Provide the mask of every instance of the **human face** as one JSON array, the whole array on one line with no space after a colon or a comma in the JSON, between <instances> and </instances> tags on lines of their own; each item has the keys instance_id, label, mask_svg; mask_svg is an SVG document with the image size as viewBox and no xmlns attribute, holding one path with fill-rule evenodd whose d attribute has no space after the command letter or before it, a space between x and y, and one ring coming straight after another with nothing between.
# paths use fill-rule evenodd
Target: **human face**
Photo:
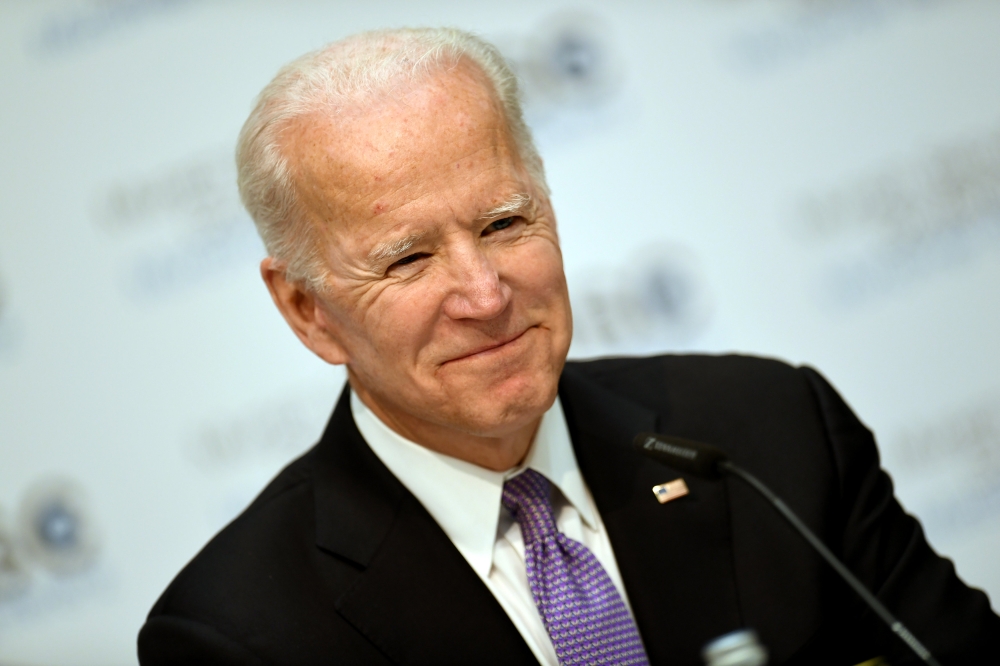
<instances>
[{"instance_id":1,"label":"human face","mask_svg":"<svg viewBox=\"0 0 1000 666\"><path fill-rule=\"evenodd\" d=\"M520 160L498 107L475 70L462 66L439 74L389 100L342 111L334 117L313 116L296 126L285 147L297 169L295 175L306 209L327 238L328 283L320 304L322 324L348 369L353 389L379 416L400 433L430 447L459 434L496 439L531 430L554 399L571 336L571 314L553 212L546 196L533 184Z\"/></svg>"}]
</instances>

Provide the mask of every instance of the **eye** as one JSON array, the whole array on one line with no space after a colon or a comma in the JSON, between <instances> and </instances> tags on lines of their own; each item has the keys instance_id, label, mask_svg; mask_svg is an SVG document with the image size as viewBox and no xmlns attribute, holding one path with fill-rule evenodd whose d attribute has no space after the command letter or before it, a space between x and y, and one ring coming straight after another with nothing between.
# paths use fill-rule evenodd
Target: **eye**
<instances>
[{"instance_id":1,"label":"eye","mask_svg":"<svg viewBox=\"0 0 1000 666\"><path fill-rule=\"evenodd\" d=\"M483 235L487 235L496 231L500 231L507 228L513 224L515 220L515 217L507 217L494 221L483 230Z\"/></svg>"},{"instance_id":2,"label":"eye","mask_svg":"<svg viewBox=\"0 0 1000 666\"><path fill-rule=\"evenodd\" d=\"M404 266L412 263L430 255L426 253L414 253L403 258L393 263L391 267Z\"/></svg>"}]
</instances>

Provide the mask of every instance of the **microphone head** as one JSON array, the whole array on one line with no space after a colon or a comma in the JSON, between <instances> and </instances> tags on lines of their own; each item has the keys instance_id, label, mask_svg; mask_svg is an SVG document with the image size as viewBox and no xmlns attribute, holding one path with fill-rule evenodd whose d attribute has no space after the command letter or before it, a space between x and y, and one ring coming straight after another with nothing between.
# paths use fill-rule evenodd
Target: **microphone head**
<instances>
[{"instance_id":1,"label":"microphone head","mask_svg":"<svg viewBox=\"0 0 1000 666\"><path fill-rule=\"evenodd\" d=\"M686 472L702 478L711 479L721 478L723 471L719 468L719 464L728 460L726 454L721 450L708 444L682 438L647 432L638 434L633 441L633 446L642 453L677 470Z\"/></svg>"}]
</instances>

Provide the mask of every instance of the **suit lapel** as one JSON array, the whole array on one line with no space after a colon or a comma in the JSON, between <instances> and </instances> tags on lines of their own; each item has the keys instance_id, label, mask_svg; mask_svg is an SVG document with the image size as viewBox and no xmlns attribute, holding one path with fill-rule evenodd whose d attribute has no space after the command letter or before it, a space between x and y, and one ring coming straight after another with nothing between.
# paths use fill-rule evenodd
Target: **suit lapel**
<instances>
[{"instance_id":1,"label":"suit lapel","mask_svg":"<svg viewBox=\"0 0 1000 666\"><path fill-rule=\"evenodd\" d=\"M371 451L356 428L349 406L349 391L346 387L317 451L315 486L317 545L333 557L348 560L361 570L356 580L335 602L337 611L395 664L439 664L456 663L503 664L537 663L503 609L429 514Z\"/></svg>"},{"instance_id":2,"label":"suit lapel","mask_svg":"<svg viewBox=\"0 0 1000 666\"><path fill-rule=\"evenodd\" d=\"M707 641L742 626L733 563L728 501L725 484L684 476L691 494L661 506L652 492L653 486L683 475L633 452L630 441L641 431L670 432L668 417L659 423L655 413L609 392L570 364L564 372L560 386L560 394L580 468L593 495L612 544L615 555L651 663L701 664L700 649Z\"/></svg>"}]
</instances>

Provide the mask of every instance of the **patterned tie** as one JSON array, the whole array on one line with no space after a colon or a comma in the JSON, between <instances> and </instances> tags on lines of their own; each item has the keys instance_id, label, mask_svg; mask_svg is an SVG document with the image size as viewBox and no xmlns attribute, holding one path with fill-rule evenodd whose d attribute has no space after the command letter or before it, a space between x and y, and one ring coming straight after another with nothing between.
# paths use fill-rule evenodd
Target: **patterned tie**
<instances>
[{"instance_id":1,"label":"patterned tie","mask_svg":"<svg viewBox=\"0 0 1000 666\"><path fill-rule=\"evenodd\" d=\"M528 469L505 483L501 500L520 525L524 539L527 577L534 600L554 646L560 665L625 664L648 665L648 661L635 624L616 588L605 570L589 549L558 531L553 517L549 481L538 472Z\"/></svg>"}]
</instances>

